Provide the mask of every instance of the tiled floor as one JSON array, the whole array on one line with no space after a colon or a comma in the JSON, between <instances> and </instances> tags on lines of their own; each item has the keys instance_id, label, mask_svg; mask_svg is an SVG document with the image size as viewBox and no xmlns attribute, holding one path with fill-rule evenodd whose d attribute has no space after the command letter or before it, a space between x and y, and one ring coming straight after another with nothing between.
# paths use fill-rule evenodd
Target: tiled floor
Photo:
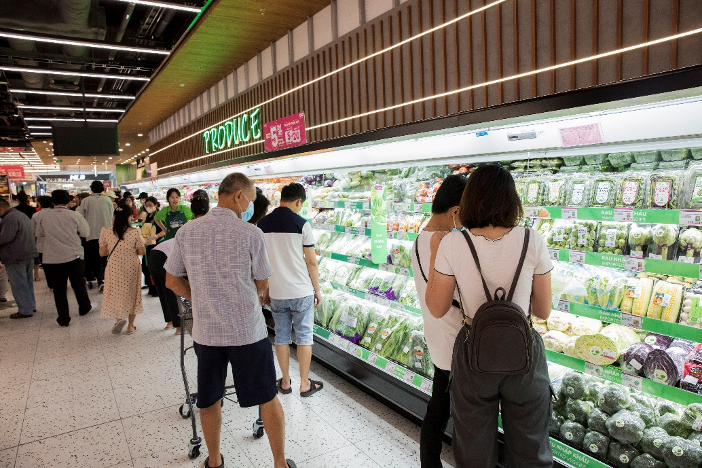
<instances>
[{"instance_id":1,"label":"tiled floor","mask_svg":"<svg viewBox=\"0 0 702 468\"><path fill-rule=\"evenodd\" d=\"M73 318L69 328L59 328L52 297L43 279L36 286L38 313L29 320L10 320L9 315L17 309L0 310L0 393L5 397L0 412L0 468L61 467L120 468L193 467L202 466L206 456L205 444L200 458L190 461L187 456L187 445L191 435L190 421L179 417L178 409L185 399L179 364L180 342L171 331L163 331L163 318L157 298L144 296L145 313L137 318L138 333L130 336L111 334L112 321L99 319L100 294L92 289L93 312L83 318L78 316L75 300L71 299ZM325 389L307 400L296 393L281 396L287 422L286 453L302 468L343 467L419 467L419 428L399 415L314 362L313 375L325 382ZM266 437L255 441L250 430L258 411L226 402L224 407L222 437L223 452L229 468L259 468L273 465ZM190 381L195 378L195 355L190 353L186 359ZM454 466L450 448L445 448L445 467ZM293 373L298 366L292 362Z\"/></svg>"}]
</instances>

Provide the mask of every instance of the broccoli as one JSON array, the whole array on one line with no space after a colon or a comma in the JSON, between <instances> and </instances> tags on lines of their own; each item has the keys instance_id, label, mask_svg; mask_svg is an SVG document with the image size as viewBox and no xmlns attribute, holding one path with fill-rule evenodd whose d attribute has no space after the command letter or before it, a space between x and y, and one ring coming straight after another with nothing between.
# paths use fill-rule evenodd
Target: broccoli
<instances>
[{"instance_id":1,"label":"broccoli","mask_svg":"<svg viewBox=\"0 0 702 468\"><path fill-rule=\"evenodd\" d=\"M665 463L671 468L698 468L702 462L702 448L696 443L685 439L681 437L671 437L663 444L663 454Z\"/></svg>"},{"instance_id":2,"label":"broccoli","mask_svg":"<svg viewBox=\"0 0 702 468\"><path fill-rule=\"evenodd\" d=\"M623 409L614 414L607 420L606 424L609 434L620 442L628 444L638 443L642 438L646 426L644 422L636 413Z\"/></svg>"},{"instance_id":3,"label":"broccoli","mask_svg":"<svg viewBox=\"0 0 702 468\"><path fill-rule=\"evenodd\" d=\"M581 399L585 394L588 381L584 374L576 372L568 372L562 379L561 393L562 392L568 397L575 399Z\"/></svg>"},{"instance_id":4,"label":"broccoli","mask_svg":"<svg viewBox=\"0 0 702 468\"><path fill-rule=\"evenodd\" d=\"M558 389L554 389L554 392L557 396L555 400L552 404L552 407L555 412L562 415L565 415L565 409L568 397L564 393L564 389L563 385L559 385Z\"/></svg>"},{"instance_id":5,"label":"broccoli","mask_svg":"<svg viewBox=\"0 0 702 468\"><path fill-rule=\"evenodd\" d=\"M618 385L608 385L601 393L598 401L600 409L609 414L614 414L620 410L628 407L632 404L632 400L630 396L629 390L625 387Z\"/></svg>"},{"instance_id":6,"label":"broccoli","mask_svg":"<svg viewBox=\"0 0 702 468\"><path fill-rule=\"evenodd\" d=\"M589 428L604 434L609 435L608 428L607 430L606 424L607 420L611 417L608 414L597 408L595 408L589 415L587 424Z\"/></svg>"},{"instance_id":7,"label":"broccoli","mask_svg":"<svg viewBox=\"0 0 702 468\"><path fill-rule=\"evenodd\" d=\"M651 398L646 395L636 392L630 392L630 396L634 402L651 409L655 409L655 399Z\"/></svg>"},{"instance_id":8,"label":"broccoli","mask_svg":"<svg viewBox=\"0 0 702 468\"><path fill-rule=\"evenodd\" d=\"M695 228L688 228L682 232L679 238L679 244L681 249L686 257L694 257L702 248L702 231Z\"/></svg>"},{"instance_id":9,"label":"broccoli","mask_svg":"<svg viewBox=\"0 0 702 468\"><path fill-rule=\"evenodd\" d=\"M605 457L610 443L610 438L596 431L588 431L583 440L583 447L585 452L593 454L600 457Z\"/></svg>"},{"instance_id":10,"label":"broccoli","mask_svg":"<svg viewBox=\"0 0 702 468\"><path fill-rule=\"evenodd\" d=\"M694 430L699 431L702 424L702 404L696 403L692 403L686 407L680 420L687 427Z\"/></svg>"},{"instance_id":11,"label":"broccoli","mask_svg":"<svg viewBox=\"0 0 702 468\"><path fill-rule=\"evenodd\" d=\"M659 426L667 432L671 436L686 438L690 436L692 432L684 423L682 423L679 416L675 414L668 413L659 418Z\"/></svg>"},{"instance_id":12,"label":"broccoli","mask_svg":"<svg viewBox=\"0 0 702 468\"><path fill-rule=\"evenodd\" d=\"M660 398L656 404L656 412L660 418L666 414L673 414L677 416L681 416L681 410L680 406L672 402Z\"/></svg>"},{"instance_id":13,"label":"broccoli","mask_svg":"<svg viewBox=\"0 0 702 468\"><path fill-rule=\"evenodd\" d=\"M666 464L645 453L635 458L631 463L631 468L666 468Z\"/></svg>"},{"instance_id":14,"label":"broccoli","mask_svg":"<svg viewBox=\"0 0 702 468\"><path fill-rule=\"evenodd\" d=\"M632 412L638 415L644 422L647 427L651 427L656 425L657 421L657 417L654 410L640 403L636 402L631 406L627 409Z\"/></svg>"},{"instance_id":15,"label":"broccoli","mask_svg":"<svg viewBox=\"0 0 702 468\"><path fill-rule=\"evenodd\" d=\"M663 459L663 446L669 437L669 436L665 430L659 427L652 427L645 430L639 445L643 451L661 460Z\"/></svg>"},{"instance_id":16,"label":"broccoli","mask_svg":"<svg viewBox=\"0 0 702 468\"><path fill-rule=\"evenodd\" d=\"M632 228L629 235L629 241L635 251L643 252L644 248L649 245L650 239L652 233L650 228L637 226Z\"/></svg>"},{"instance_id":17,"label":"broccoli","mask_svg":"<svg viewBox=\"0 0 702 468\"><path fill-rule=\"evenodd\" d=\"M549 427L549 432L551 436L558 437L560 430L560 428L565 421L564 417L552 410Z\"/></svg>"},{"instance_id":18,"label":"broccoli","mask_svg":"<svg viewBox=\"0 0 702 468\"><path fill-rule=\"evenodd\" d=\"M664 260L668 259L668 248L676 243L678 231L678 226L662 225L657 225L653 233L653 241L656 246L660 248L660 252L659 254Z\"/></svg>"},{"instance_id":19,"label":"broccoli","mask_svg":"<svg viewBox=\"0 0 702 468\"><path fill-rule=\"evenodd\" d=\"M700 432L694 431L687 439L696 443L701 446L702 446L702 432Z\"/></svg>"},{"instance_id":20,"label":"broccoli","mask_svg":"<svg viewBox=\"0 0 702 468\"><path fill-rule=\"evenodd\" d=\"M583 398L591 401L596 404L599 402L599 398L601 394L605 387L603 383L594 380L586 385L586 392Z\"/></svg>"},{"instance_id":21,"label":"broccoli","mask_svg":"<svg viewBox=\"0 0 702 468\"><path fill-rule=\"evenodd\" d=\"M577 422L583 425L586 425L588 420L588 416L594 408L594 404L592 402L584 400L568 399L565 410L567 418L571 421Z\"/></svg>"},{"instance_id":22,"label":"broccoli","mask_svg":"<svg viewBox=\"0 0 702 468\"><path fill-rule=\"evenodd\" d=\"M629 468L633 460L641 454L637 449L630 445L616 442L612 442L610 445L609 452L607 458L613 465L622 468Z\"/></svg>"},{"instance_id":23,"label":"broccoli","mask_svg":"<svg viewBox=\"0 0 702 468\"><path fill-rule=\"evenodd\" d=\"M561 426L559 433L560 438L577 447L581 447L585 436L586 430L584 426L576 422L569 421L565 421Z\"/></svg>"}]
</instances>

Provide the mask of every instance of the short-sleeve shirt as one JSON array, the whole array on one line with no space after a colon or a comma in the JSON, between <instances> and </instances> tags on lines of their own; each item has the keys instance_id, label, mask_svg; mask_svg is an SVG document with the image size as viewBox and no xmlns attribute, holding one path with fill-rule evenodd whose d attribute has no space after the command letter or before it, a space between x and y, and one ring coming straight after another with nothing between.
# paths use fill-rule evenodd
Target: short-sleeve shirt
<instances>
[{"instance_id":1,"label":"short-sleeve shirt","mask_svg":"<svg viewBox=\"0 0 702 468\"><path fill-rule=\"evenodd\" d=\"M469 318L474 317L476 310L487 301L481 283L480 276L468 245L461 232L452 232L443 238L438 251L434 269L443 275L455 276L463 302L464 311ZM508 291L514 277L524 241L525 228L515 228L499 239L490 240L482 236L477 236L467 231L475 245L485 280L492 294L499 286ZM531 299L533 276L549 273L553 267L545 241L536 231L531 230L529 246L519 281L516 288L513 300L526 314L529 309Z\"/></svg>"},{"instance_id":2,"label":"short-sleeve shirt","mask_svg":"<svg viewBox=\"0 0 702 468\"><path fill-rule=\"evenodd\" d=\"M314 247L315 241L312 227L306 220L286 207L279 207L259 221L258 226L264 233L267 248L273 267L273 274L270 279L269 292L271 299L280 300L303 298L314 294L314 290L305 260L303 247Z\"/></svg>"},{"instance_id":3,"label":"short-sleeve shirt","mask_svg":"<svg viewBox=\"0 0 702 468\"><path fill-rule=\"evenodd\" d=\"M270 277L272 272L262 231L255 226L243 221L230 209L216 207L203 217L187 223L176 234L175 241L165 266L166 272L179 277L187 276L191 287L193 314L193 340L199 344L220 347L249 345L267 337L267 331L254 280L264 280Z\"/></svg>"},{"instance_id":4,"label":"short-sleeve shirt","mask_svg":"<svg viewBox=\"0 0 702 468\"><path fill-rule=\"evenodd\" d=\"M166 218L167 214L173 211L169 205L161 209L155 214L154 219L159 220L165 224L166 222ZM177 207L175 211L182 211L185 215L186 219L189 221L193 219L193 213L189 207L181 204Z\"/></svg>"}]
</instances>

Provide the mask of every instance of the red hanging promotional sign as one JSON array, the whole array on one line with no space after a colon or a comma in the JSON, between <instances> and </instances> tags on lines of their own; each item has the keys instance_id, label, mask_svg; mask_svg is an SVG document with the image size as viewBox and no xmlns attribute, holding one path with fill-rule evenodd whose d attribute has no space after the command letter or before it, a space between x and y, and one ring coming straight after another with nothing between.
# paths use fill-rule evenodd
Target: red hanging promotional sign
<instances>
[{"instance_id":1,"label":"red hanging promotional sign","mask_svg":"<svg viewBox=\"0 0 702 468\"><path fill-rule=\"evenodd\" d=\"M24 179L25 177L24 166L19 165L17 166L0 166L0 175L5 175L12 179Z\"/></svg>"},{"instance_id":2,"label":"red hanging promotional sign","mask_svg":"<svg viewBox=\"0 0 702 468\"><path fill-rule=\"evenodd\" d=\"M287 148L299 145L306 144L305 117L304 111L264 124L264 141L265 151L273 151Z\"/></svg>"}]
</instances>

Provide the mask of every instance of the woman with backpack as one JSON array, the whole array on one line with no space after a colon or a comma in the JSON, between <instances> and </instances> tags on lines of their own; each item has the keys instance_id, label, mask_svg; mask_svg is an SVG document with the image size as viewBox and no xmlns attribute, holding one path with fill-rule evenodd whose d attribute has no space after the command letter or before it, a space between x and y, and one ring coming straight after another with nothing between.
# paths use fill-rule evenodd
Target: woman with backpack
<instances>
[{"instance_id":1,"label":"woman with backpack","mask_svg":"<svg viewBox=\"0 0 702 468\"><path fill-rule=\"evenodd\" d=\"M465 322L455 341L451 369L451 412L454 424L453 449L457 465L475 468L494 468L498 461L498 416L501 412L505 443L503 464L508 467L533 468L550 468L553 463L549 437L549 424L551 408L551 391L543 343L540 336L531 326L530 315L547 320L551 310L551 271L553 267L545 242L535 231L518 227L523 211L511 174L497 164L480 166L469 178L461 202L459 218L466 231L447 233L437 231L431 238L426 304L433 317L441 318L451 309L456 289Z\"/></svg>"}]
</instances>

